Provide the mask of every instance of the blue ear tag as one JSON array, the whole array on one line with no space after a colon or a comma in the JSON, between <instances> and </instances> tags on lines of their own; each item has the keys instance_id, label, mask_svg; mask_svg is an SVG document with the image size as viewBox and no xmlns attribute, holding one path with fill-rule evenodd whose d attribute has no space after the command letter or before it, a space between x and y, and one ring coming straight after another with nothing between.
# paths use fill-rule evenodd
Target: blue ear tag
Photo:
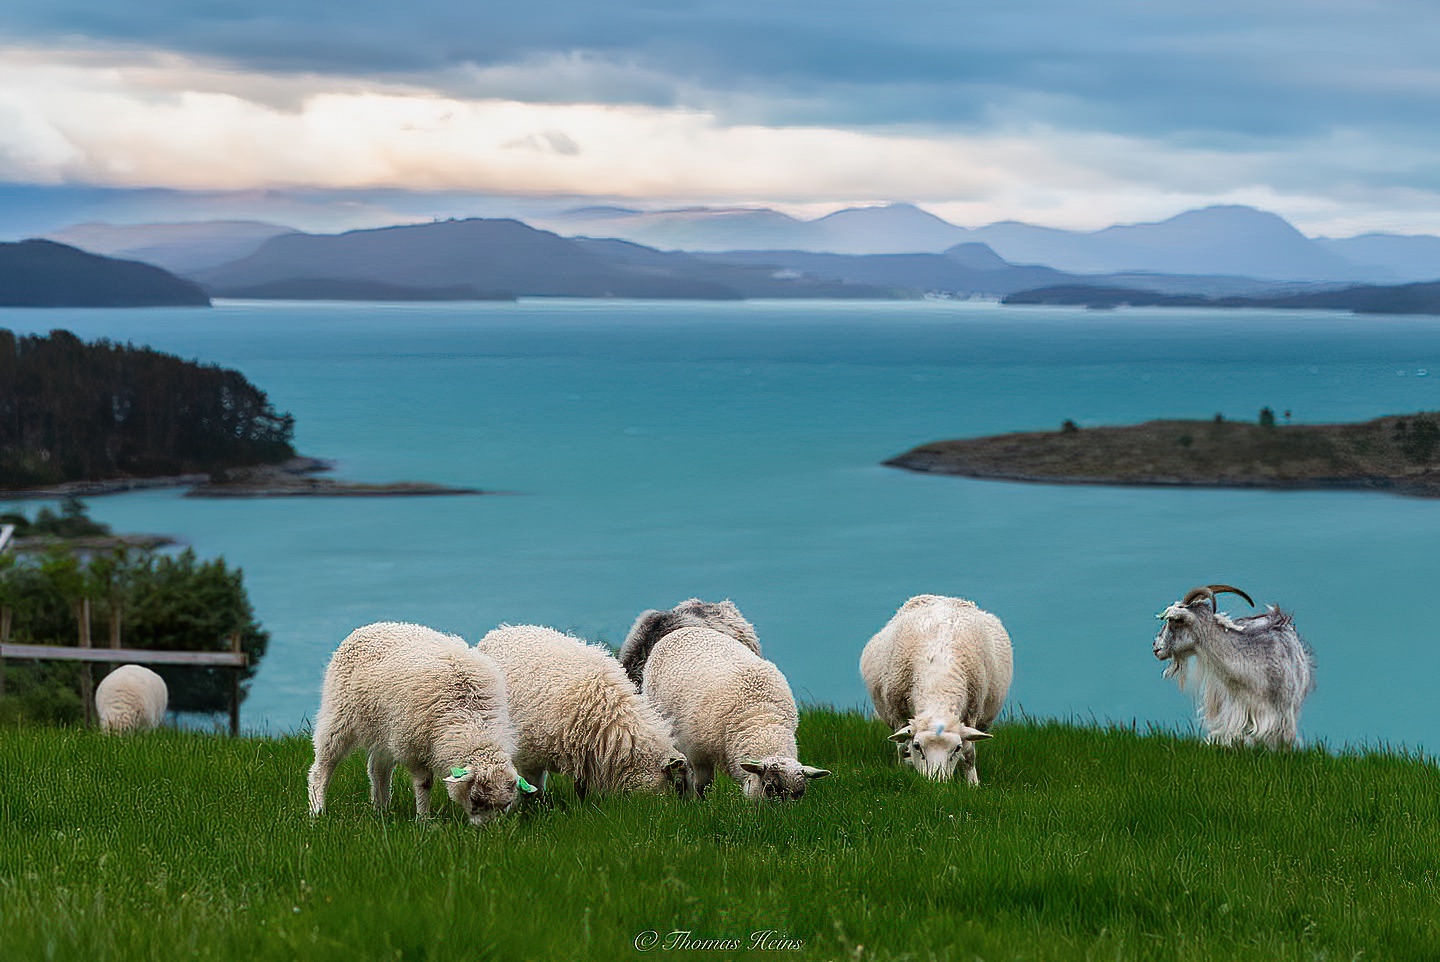
<instances>
[{"instance_id":1,"label":"blue ear tag","mask_svg":"<svg viewBox=\"0 0 1440 962\"><path fill-rule=\"evenodd\" d=\"M517 783L520 790L528 794L538 791L535 787L528 782L523 776L517 775Z\"/></svg>"}]
</instances>

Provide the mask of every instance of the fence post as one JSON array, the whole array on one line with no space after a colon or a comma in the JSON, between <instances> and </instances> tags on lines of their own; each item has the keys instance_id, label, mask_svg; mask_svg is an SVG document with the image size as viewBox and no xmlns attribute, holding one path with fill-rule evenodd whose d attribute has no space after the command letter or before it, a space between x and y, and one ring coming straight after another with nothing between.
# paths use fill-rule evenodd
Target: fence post
<instances>
[{"instance_id":1,"label":"fence post","mask_svg":"<svg viewBox=\"0 0 1440 962\"><path fill-rule=\"evenodd\" d=\"M81 693L84 706L84 716L86 727L90 726L97 720L94 703L94 682L90 662L83 662L81 668ZM79 639L79 647L87 649L92 647L91 628L91 609L90 600L87 595L78 603Z\"/></svg>"},{"instance_id":2,"label":"fence post","mask_svg":"<svg viewBox=\"0 0 1440 962\"><path fill-rule=\"evenodd\" d=\"M240 728L240 710L241 692L240 681L242 672L242 668L236 667L231 672L230 737L238 737ZM237 654L241 653L241 632L237 629L231 633L230 639L232 652Z\"/></svg>"}]
</instances>

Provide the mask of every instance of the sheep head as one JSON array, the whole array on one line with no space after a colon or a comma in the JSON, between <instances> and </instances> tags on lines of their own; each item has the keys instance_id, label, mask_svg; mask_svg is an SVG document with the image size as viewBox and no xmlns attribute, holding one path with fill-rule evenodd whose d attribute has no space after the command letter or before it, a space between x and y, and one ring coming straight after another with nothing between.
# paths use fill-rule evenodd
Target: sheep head
<instances>
[{"instance_id":1,"label":"sheep head","mask_svg":"<svg viewBox=\"0 0 1440 962\"><path fill-rule=\"evenodd\" d=\"M1165 622L1152 644L1152 651L1157 659L1179 661L1193 653L1203 630L1214 626L1217 616L1217 594L1232 593L1241 597L1253 607L1254 603L1248 594L1240 589L1227 585L1213 584L1192 589L1181 601L1171 605L1156 616ZM1166 673L1167 677L1175 671L1175 664Z\"/></svg>"},{"instance_id":2,"label":"sheep head","mask_svg":"<svg viewBox=\"0 0 1440 962\"><path fill-rule=\"evenodd\" d=\"M450 774L444 779L447 793L453 802L465 812L471 824L478 826L513 807L522 793L532 793L538 790L527 782L522 789L521 780L508 760L502 766L490 765L473 765L461 768L452 768Z\"/></svg>"},{"instance_id":3,"label":"sheep head","mask_svg":"<svg viewBox=\"0 0 1440 962\"><path fill-rule=\"evenodd\" d=\"M975 742L993 737L988 733L964 724L950 725L942 721L912 719L910 723L891 734L890 739L899 744L906 761L928 778L939 781L951 779L957 771L963 772L966 781L972 785L979 785L979 780L975 763L976 757Z\"/></svg>"},{"instance_id":4,"label":"sheep head","mask_svg":"<svg viewBox=\"0 0 1440 962\"><path fill-rule=\"evenodd\" d=\"M779 756L772 756L767 758L740 762L739 767L745 774L742 785L746 797L756 801L768 799L779 800L797 800L805 794L807 780L829 776L830 771L800 764L796 759Z\"/></svg>"}]
</instances>

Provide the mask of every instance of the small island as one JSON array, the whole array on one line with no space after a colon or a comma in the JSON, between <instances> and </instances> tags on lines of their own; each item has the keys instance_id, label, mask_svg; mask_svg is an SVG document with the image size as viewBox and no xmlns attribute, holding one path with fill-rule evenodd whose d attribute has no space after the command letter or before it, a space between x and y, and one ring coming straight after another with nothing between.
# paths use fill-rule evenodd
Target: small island
<instances>
[{"instance_id":1,"label":"small island","mask_svg":"<svg viewBox=\"0 0 1440 962\"><path fill-rule=\"evenodd\" d=\"M19 335L0 328L0 410L8 415L0 420L0 498L75 498L152 488L187 487L192 497L377 496L480 494L480 490L417 482L356 483L315 476L334 467L333 463L299 456L293 446L294 417L275 409L266 394L237 371L186 360L151 349L102 340L88 343L61 329L46 335Z\"/></svg>"},{"instance_id":2,"label":"small island","mask_svg":"<svg viewBox=\"0 0 1440 962\"><path fill-rule=\"evenodd\" d=\"M919 472L1001 480L1067 484L1299 489L1362 489L1425 497L1440 497L1440 414L1391 415L1360 423L1299 425L1279 424L1267 407L1256 424L1229 420L1218 415L1212 420L1160 420L1127 426L1081 428L1068 420L1059 431L1019 433L927 443L886 461L886 465Z\"/></svg>"}]
</instances>

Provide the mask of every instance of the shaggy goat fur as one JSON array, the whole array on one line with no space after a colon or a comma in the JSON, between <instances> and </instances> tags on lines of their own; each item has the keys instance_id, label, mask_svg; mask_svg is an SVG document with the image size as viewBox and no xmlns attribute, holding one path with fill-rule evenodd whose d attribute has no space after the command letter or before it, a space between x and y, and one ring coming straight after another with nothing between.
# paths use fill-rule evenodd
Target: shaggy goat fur
<instances>
[{"instance_id":1,"label":"shaggy goat fur","mask_svg":"<svg viewBox=\"0 0 1440 962\"><path fill-rule=\"evenodd\" d=\"M512 717L517 731L516 766L522 775L540 787L548 771L556 771L574 777L577 793L636 790L688 793L685 757L677 751L668 724L628 678L609 650L547 627L501 626L482 637L477 648L497 661L506 677Z\"/></svg>"},{"instance_id":2,"label":"shaggy goat fur","mask_svg":"<svg viewBox=\"0 0 1440 962\"><path fill-rule=\"evenodd\" d=\"M314 734L315 759L308 776L311 814L323 812L327 786L337 764L357 747L367 749L372 802L381 812L389 805L391 777L396 763L403 764L412 776L417 818L429 815L433 771L444 771L447 792L475 825L512 806L518 797L517 774L510 758L515 744L508 711L504 677L495 662L460 639L423 626L399 623L377 623L357 629L341 643L326 669Z\"/></svg>"},{"instance_id":3,"label":"shaggy goat fur","mask_svg":"<svg viewBox=\"0 0 1440 962\"><path fill-rule=\"evenodd\" d=\"M95 690L95 705L102 730L116 732L145 730L155 728L161 723L168 704L168 689L160 675L140 665L127 664L118 667L105 676Z\"/></svg>"},{"instance_id":4,"label":"shaggy goat fur","mask_svg":"<svg viewBox=\"0 0 1440 962\"><path fill-rule=\"evenodd\" d=\"M682 627L701 626L718 630L738 640L758 656L763 657L754 627L728 599L717 603L705 602L695 597L682 602L668 611L647 610L637 618L619 652L619 659L634 684L642 687L643 673L646 661L654 647L665 635Z\"/></svg>"},{"instance_id":5,"label":"shaggy goat fur","mask_svg":"<svg viewBox=\"0 0 1440 962\"><path fill-rule=\"evenodd\" d=\"M643 690L674 728L677 745L691 762L697 794L702 797L718 766L741 784L747 798L798 798L804 794L807 781L830 773L798 763L795 733L799 717L791 690L778 667L758 655L752 646L724 632L701 626L691 626L668 632L654 644L644 665Z\"/></svg>"},{"instance_id":6,"label":"shaggy goat fur","mask_svg":"<svg viewBox=\"0 0 1440 962\"><path fill-rule=\"evenodd\" d=\"M928 777L939 780L950 778L958 768L970 784L978 784L974 742L991 736L987 732L1001 710L1013 677L1011 640L998 618L965 599L921 594L908 600L863 649L859 667L878 716L895 731L890 738L896 742L902 757Z\"/></svg>"},{"instance_id":7,"label":"shaggy goat fur","mask_svg":"<svg viewBox=\"0 0 1440 962\"><path fill-rule=\"evenodd\" d=\"M1297 744L1300 707L1314 687L1314 654L1295 629L1291 615L1272 605L1262 614L1236 619L1215 610L1214 599L1201 597L1188 606L1181 602L1170 606L1159 616L1166 621L1151 647L1157 658L1171 661L1163 676L1175 679L1181 691L1192 690L1209 741L1220 744L1261 743L1274 747Z\"/></svg>"}]
</instances>

